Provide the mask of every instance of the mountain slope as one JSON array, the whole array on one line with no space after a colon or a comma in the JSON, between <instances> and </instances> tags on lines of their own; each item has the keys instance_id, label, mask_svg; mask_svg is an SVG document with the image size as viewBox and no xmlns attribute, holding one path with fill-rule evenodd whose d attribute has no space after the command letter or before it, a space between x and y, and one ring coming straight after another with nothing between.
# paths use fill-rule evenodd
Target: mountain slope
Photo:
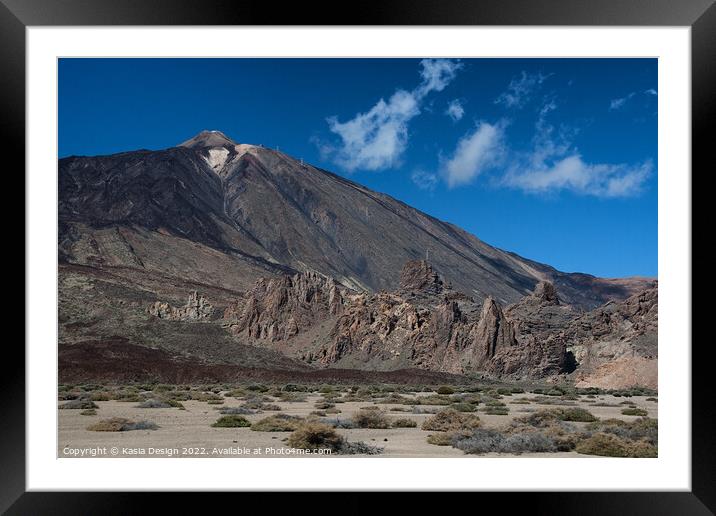
<instances>
[{"instance_id":1,"label":"mountain slope","mask_svg":"<svg viewBox=\"0 0 716 516\"><path fill-rule=\"evenodd\" d=\"M365 291L395 290L403 263L429 255L431 263L453 288L482 302L489 296L506 305L531 292L539 281L553 281L567 303L590 309L610 299L623 299L642 288L649 280L605 280L582 274L569 274L489 246L464 230L414 209L401 202L326 171L304 164L282 153L259 146L237 144L218 131L205 131L175 148L159 151L138 151L99 157L69 157L59 161L59 248L61 261L103 267L121 266L164 275L195 278L210 284L243 290L260 277L315 270L353 289Z\"/></svg>"}]
</instances>

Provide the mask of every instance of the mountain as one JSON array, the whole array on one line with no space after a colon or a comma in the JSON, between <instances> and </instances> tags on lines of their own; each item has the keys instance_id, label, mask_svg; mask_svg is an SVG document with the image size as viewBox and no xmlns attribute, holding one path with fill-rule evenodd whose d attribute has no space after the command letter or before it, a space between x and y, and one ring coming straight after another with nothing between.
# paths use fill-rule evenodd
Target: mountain
<instances>
[{"instance_id":1,"label":"mountain","mask_svg":"<svg viewBox=\"0 0 716 516\"><path fill-rule=\"evenodd\" d=\"M355 378L358 374L386 380L413 378L456 381L456 375L477 371L500 377L539 378L570 373L585 383L606 375L610 352L629 340L618 354L626 360L642 341L628 326L639 314L617 308L657 282L642 278L604 279L584 274L566 273L493 247L461 229L334 174L259 145L237 144L220 131L204 131L176 147L159 151L140 150L104 156L59 159L58 297L60 377L68 381L95 379L190 381L245 378ZM601 327L607 314L614 321L608 332ZM648 342L655 329L648 325Z\"/></svg>"},{"instance_id":2,"label":"mountain","mask_svg":"<svg viewBox=\"0 0 716 516\"><path fill-rule=\"evenodd\" d=\"M532 291L539 281L550 281L558 288L566 302L588 309L613 299L623 299L641 289L648 279L605 280L584 274L570 274L493 247L453 225L434 218L395 199L260 145L237 144L219 131L205 131L174 148L158 151L137 151L97 157L70 157L59 160L59 250L61 262L108 268L120 267L192 280L230 289L244 290L260 277L289 273L315 271L334 278L344 286L364 291L396 290L402 264L429 255L431 264L456 290L480 300L491 297L503 304L515 302Z\"/></svg>"}]
</instances>

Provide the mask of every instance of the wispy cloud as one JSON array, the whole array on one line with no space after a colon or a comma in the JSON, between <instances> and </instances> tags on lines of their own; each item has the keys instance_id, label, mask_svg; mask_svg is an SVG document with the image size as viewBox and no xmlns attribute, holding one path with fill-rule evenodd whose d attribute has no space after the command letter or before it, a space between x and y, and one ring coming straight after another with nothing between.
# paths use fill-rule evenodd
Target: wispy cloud
<instances>
[{"instance_id":1,"label":"wispy cloud","mask_svg":"<svg viewBox=\"0 0 716 516\"><path fill-rule=\"evenodd\" d=\"M541 110L535 126L535 134L531 151L523 155L514 156L507 170L498 181L500 185L519 189L528 193L544 194L559 191L570 191L578 194L606 198L629 197L640 194L653 170L653 164L650 160L637 164L624 164L590 163L585 161L577 149L573 148L570 139L570 131L557 129L547 121L547 115L556 109L555 101L549 101Z\"/></svg>"},{"instance_id":2,"label":"wispy cloud","mask_svg":"<svg viewBox=\"0 0 716 516\"><path fill-rule=\"evenodd\" d=\"M445 112L446 115L456 122L462 119L465 113L464 107L459 99L454 99L448 103L448 106Z\"/></svg>"},{"instance_id":3,"label":"wispy cloud","mask_svg":"<svg viewBox=\"0 0 716 516\"><path fill-rule=\"evenodd\" d=\"M654 88L650 88L644 91L644 93L648 95L658 96L658 93Z\"/></svg>"},{"instance_id":4,"label":"wispy cloud","mask_svg":"<svg viewBox=\"0 0 716 516\"><path fill-rule=\"evenodd\" d=\"M644 183L652 173L653 165L650 160L638 165L616 164L594 164L586 163L579 154L572 154L554 162L550 165L535 169L518 170L514 167L504 176L503 181L505 185L518 188L524 191L532 193L546 193L562 190L566 190L585 195L610 198L619 197L629 197L639 194L643 189Z\"/></svg>"},{"instance_id":5,"label":"wispy cloud","mask_svg":"<svg viewBox=\"0 0 716 516\"><path fill-rule=\"evenodd\" d=\"M502 104L510 108L521 108L530 100L532 93L550 76L539 73L531 74L523 70L520 75L513 78L509 84L506 91L496 98L494 102L497 104Z\"/></svg>"},{"instance_id":6,"label":"wispy cloud","mask_svg":"<svg viewBox=\"0 0 716 516\"><path fill-rule=\"evenodd\" d=\"M630 99L634 97L635 92L630 92L627 96L620 98L612 99L610 102L610 106L609 108L611 111L621 109Z\"/></svg>"},{"instance_id":7,"label":"wispy cloud","mask_svg":"<svg viewBox=\"0 0 716 516\"><path fill-rule=\"evenodd\" d=\"M503 151L504 123L492 124L485 122L481 122L476 125L475 129L465 135L459 140L451 157L442 163L441 170L448 186L452 188L458 186L468 184L485 171L496 165L502 159Z\"/></svg>"},{"instance_id":8,"label":"wispy cloud","mask_svg":"<svg viewBox=\"0 0 716 516\"><path fill-rule=\"evenodd\" d=\"M421 67L420 74L422 80L418 86L411 91L399 89L387 101L380 99L371 109L364 113L359 113L346 122L339 122L336 116L327 118L329 129L340 138L340 145L325 144L319 146L323 155L331 158L338 165L349 171L360 169L367 170L378 170L398 166L408 143L408 126L410 121L420 113L421 104L429 93L443 91L454 78L463 65L458 61L446 59L425 59L420 62Z\"/></svg>"},{"instance_id":9,"label":"wispy cloud","mask_svg":"<svg viewBox=\"0 0 716 516\"><path fill-rule=\"evenodd\" d=\"M437 174L418 169L414 171L411 175L411 179L414 184L419 188L423 190L433 191L437 185L439 181Z\"/></svg>"}]
</instances>

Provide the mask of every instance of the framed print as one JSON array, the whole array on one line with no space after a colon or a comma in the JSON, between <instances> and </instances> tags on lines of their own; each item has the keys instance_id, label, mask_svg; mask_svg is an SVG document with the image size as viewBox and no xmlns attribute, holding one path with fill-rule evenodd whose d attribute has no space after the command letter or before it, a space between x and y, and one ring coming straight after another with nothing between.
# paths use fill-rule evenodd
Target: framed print
<instances>
[{"instance_id":1,"label":"framed print","mask_svg":"<svg viewBox=\"0 0 716 516\"><path fill-rule=\"evenodd\" d=\"M595 513L707 514L713 511L714 455L706 358L692 337L692 177L711 158L705 130L713 116L714 2L565 2L385 3L343 16L316 4L272 12L256 2L94 3L2 0L3 131L9 155L25 173L26 305L25 353L15 349L4 391L10 401L2 426L2 507L10 514L138 510L143 491L420 491L518 492L526 508L552 514L587 506ZM124 491L128 494L89 494L85 491Z\"/></svg>"}]
</instances>

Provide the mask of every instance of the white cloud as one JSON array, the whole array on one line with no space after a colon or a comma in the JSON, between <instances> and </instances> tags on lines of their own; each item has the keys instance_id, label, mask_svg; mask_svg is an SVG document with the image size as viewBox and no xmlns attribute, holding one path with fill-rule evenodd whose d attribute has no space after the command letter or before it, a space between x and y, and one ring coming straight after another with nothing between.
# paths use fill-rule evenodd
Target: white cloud
<instances>
[{"instance_id":1,"label":"white cloud","mask_svg":"<svg viewBox=\"0 0 716 516\"><path fill-rule=\"evenodd\" d=\"M454 99L448 103L448 106L445 112L446 115L450 117L454 121L458 121L463 118L465 111L460 100L458 99Z\"/></svg>"},{"instance_id":2,"label":"white cloud","mask_svg":"<svg viewBox=\"0 0 716 516\"><path fill-rule=\"evenodd\" d=\"M615 164L592 164L584 162L580 154L573 154L556 161L552 164L543 168L519 170L513 168L502 178L505 185L518 188L530 193L543 193L562 190L566 190L585 195L610 198L635 196L641 192L645 182L652 173L653 165L650 160L638 165Z\"/></svg>"},{"instance_id":3,"label":"white cloud","mask_svg":"<svg viewBox=\"0 0 716 516\"><path fill-rule=\"evenodd\" d=\"M436 174L424 171L425 170L415 170L411 175L411 179L414 184L419 188L423 190L427 190L431 191L434 190L438 183L438 177Z\"/></svg>"},{"instance_id":4,"label":"white cloud","mask_svg":"<svg viewBox=\"0 0 716 516\"><path fill-rule=\"evenodd\" d=\"M525 155L516 157L499 182L501 185L520 189L529 193L546 193L564 190L586 195L609 198L634 196L641 192L647 179L652 173L653 165L650 160L638 165L617 164L594 164L585 162L577 150L572 148L569 136L565 130L556 130L547 120L547 115L557 108L555 101L549 101L541 110L536 124L532 150Z\"/></svg>"},{"instance_id":5,"label":"white cloud","mask_svg":"<svg viewBox=\"0 0 716 516\"><path fill-rule=\"evenodd\" d=\"M493 125L486 122L480 122L475 129L461 138L458 142L452 157L442 164L442 171L449 188L470 183L476 177L499 162L502 155L503 148L502 143L504 132L504 124Z\"/></svg>"},{"instance_id":6,"label":"white cloud","mask_svg":"<svg viewBox=\"0 0 716 516\"><path fill-rule=\"evenodd\" d=\"M433 91L440 92L454 79L457 73L463 66L461 62L448 59L423 59L421 62L422 69L420 73L423 81L415 91L417 96L422 97Z\"/></svg>"},{"instance_id":7,"label":"white cloud","mask_svg":"<svg viewBox=\"0 0 716 516\"><path fill-rule=\"evenodd\" d=\"M442 91L455 77L462 64L456 61L445 59L425 59L420 62L422 82L412 91L398 90L386 101L382 98L367 112L359 113L347 122L339 122L336 116L326 118L330 131L340 137L340 146L321 145L322 156L329 156L339 165L349 171L358 169L377 170L398 166L408 143L408 123L419 114L422 102L429 93Z\"/></svg>"},{"instance_id":8,"label":"white cloud","mask_svg":"<svg viewBox=\"0 0 716 516\"><path fill-rule=\"evenodd\" d=\"M507 107L514 108L519 108L525 105L529 100L533 91L545 81L550 76L539 73L533 74L522 71L520 76L514 77L508 86L507 90L495 99L495 104L503 104Z\"/></svg>"},{"instance_id":9,"label":"white cloud","mask_svg":"<svg viewBox=\"0 0 716 516\"><path fill-rule=\"evenodd\" d=\"M625 97L610 100L610 110L616 110L620 109L625 105L627 101L631 99L635 94L636 93L632 92Z\"/></svg>"},{"instance_id":10,"label":"white cloud","mask_svg":"<svg viewBox=\"0 0 716 516\"><path fill-rule=\"evenodd\" d=\"M657 96L658 95L657 91L653 88L650 88L644 91L645 94Z\"/></svg>"}]
</instances>

